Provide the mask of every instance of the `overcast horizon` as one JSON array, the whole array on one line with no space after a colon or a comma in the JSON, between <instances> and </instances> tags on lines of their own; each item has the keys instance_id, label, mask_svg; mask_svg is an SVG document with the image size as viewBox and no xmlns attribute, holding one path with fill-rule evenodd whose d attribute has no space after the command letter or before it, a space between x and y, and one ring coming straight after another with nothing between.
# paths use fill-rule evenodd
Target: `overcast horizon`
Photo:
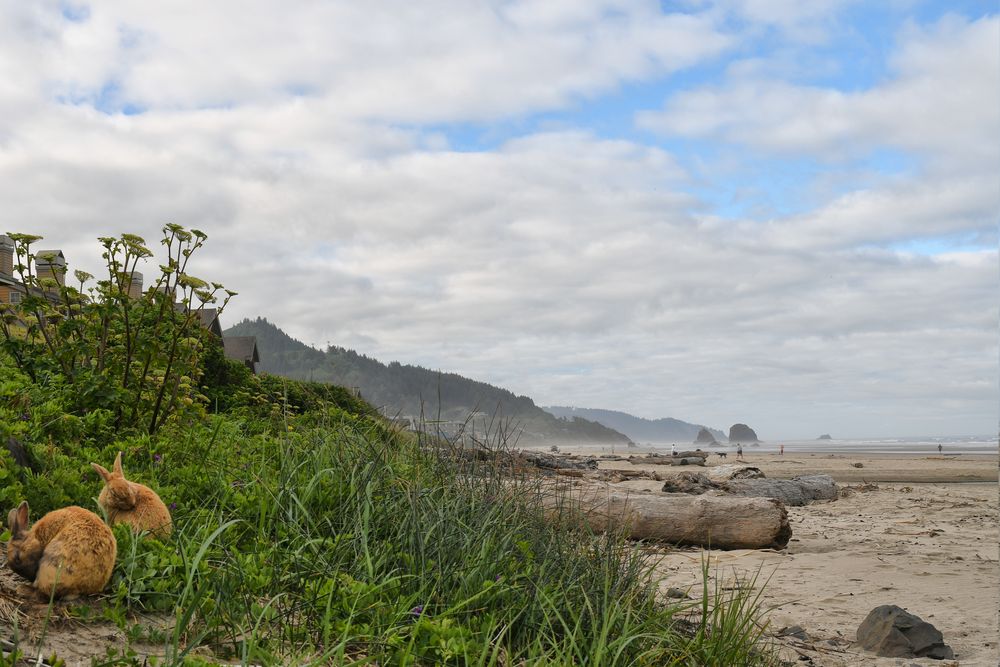
<instances>
[{"instance_id":1,"label":"overcast horizon","mask_svg":"<svg viewBox=\"0 0 1000 667\"><path fill-rule=\"evenodd\" d=\"M648 418L670 417L720 428L747 422L764 440L994 434L998 425L998 220L1000 205L1000 22L994 2L730 0L365 3L0 2L0 231L41 234L40 248L62 248L71 267L97 272L100 236L139 233L157 252L161 226L169 222L203 230L209 238L191 273L239 292L223 316L224 326L261 315L307 344L343 346L379 359L454 372L531 397L538 404L610 409Z\"/></svg>"}]
</instances>

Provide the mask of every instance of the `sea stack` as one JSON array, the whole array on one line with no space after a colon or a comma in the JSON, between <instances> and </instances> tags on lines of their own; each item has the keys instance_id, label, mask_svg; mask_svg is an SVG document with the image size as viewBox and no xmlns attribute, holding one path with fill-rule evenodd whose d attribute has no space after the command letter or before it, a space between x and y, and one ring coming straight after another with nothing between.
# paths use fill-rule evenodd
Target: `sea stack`
<instances>
[{"instance_id":1,"label":"sea stack","mask_svg":"<svg viewBox=\"0 0 1000 667\"><path fill-rule=\"evenodd\" d=\"M745 424L738 423L731 426L728 439L732 443L751 443L760 442L754 430Z\"/></svg>"},{"instance_id":2,"label":"sea stack","mask_svg":"<svg viewBox=\"0 0 1000 667\"><path fill-rule=\"evenodd\" d=\"M819 436L817 439L820 440L831 440L832 438L830 434L824 434Z\"/></svg>"},{"instance_id":3,"label":"sea stack","mask_svg":"<svg viewBox=\"0 0 1000 667\"><path fill-rule=\"evenodd\" d=\"M702 444L717 445L718 443L709 430L703 426L699 431L694 441L694 444Z\"/></svg>"}]
</instances>

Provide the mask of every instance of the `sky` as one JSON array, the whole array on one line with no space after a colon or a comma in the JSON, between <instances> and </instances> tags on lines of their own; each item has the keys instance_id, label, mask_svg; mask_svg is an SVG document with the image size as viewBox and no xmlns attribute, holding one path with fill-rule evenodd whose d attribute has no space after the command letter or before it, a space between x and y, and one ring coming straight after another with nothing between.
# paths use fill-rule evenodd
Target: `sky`
<instances>
[{"instance_id":1,"label":"sky","mask_svg":"<svg viewBox=\"0 0 1000 667\"><path fill-rule=\"evenodd\" d=\"M998 218L1000 203L1000 25L995 2L800 0L565 0L480 2L177 1L162 3L0 0L0 231L41 234L40 248L61 248L71 267L95 272L100 265L99 236L139 233L156 249L164 223L177 223L209 235L190 272L239 292L223 313L224 326L261 315L308 344L344 346L378 358L455 372L532 397L538 403L623 410L646 418L672 417L720 428L748 422L763 439L991 434L998 425Z\"/></svg>"}]
</instances>

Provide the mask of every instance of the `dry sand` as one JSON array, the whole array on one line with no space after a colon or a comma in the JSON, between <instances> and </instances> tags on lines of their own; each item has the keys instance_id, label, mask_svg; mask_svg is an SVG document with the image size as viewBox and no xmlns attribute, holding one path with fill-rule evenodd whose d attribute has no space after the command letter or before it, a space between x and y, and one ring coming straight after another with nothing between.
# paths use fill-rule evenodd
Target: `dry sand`
<instances>
[{"instance_id":1,"label":"dry sand","mask_svg":"<svg viewBox=\"0 0 1000 667\"><path fill-rule=\"evenodd\" d=\"M786 550L705 551L700 549L658 549L660 570L667 576L663 585L700 592L702 558L708 558L714 573L726 585L758 575L760 584L767 580L762 601L773 610L767 615L771 635L786 626L799 625L808 633L809 640L780 639L783 657L800 663L835 667L861 665L962 665L990 667L998 666L998 611L1000 604L997 456L924 456L821 454L756 454L750 451L745 462L761 468L769 478L816 473L830 474L843 486L858 486L868 481L868 490L853 490L837 501L787 508L794 535ZM884 604L897 604L936 626L956 653L956 661L877 658L852 646L858 626L872 608ZM635 465L625 461L601 462L601 468L649 468L665 474L699 468ZM658 489L659 483L639 480L620 483L620 487ZM718 465L719 457L711 456L709 465ZM724 462L734 463L732 454Z\"/></svg>"}]
</instances>

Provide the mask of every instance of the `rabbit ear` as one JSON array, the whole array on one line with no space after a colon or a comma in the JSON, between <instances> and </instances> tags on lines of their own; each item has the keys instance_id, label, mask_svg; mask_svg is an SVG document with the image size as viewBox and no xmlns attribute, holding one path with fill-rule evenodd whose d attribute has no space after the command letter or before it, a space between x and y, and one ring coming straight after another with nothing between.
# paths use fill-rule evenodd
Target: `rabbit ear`
<instances>
[{"instance_id":1,"label":"rabbit ear","mask_svg":"<svg viewBox=\"0 0 1000 667\"><path fill-rule=\"evenodd\" d=\"M122 452L120 450L117 455L113 465L113 469L114 473L118 474L123 476L122 464L121 460L122 456Z\"/></svg>"},{"instance_id":2,"label":"rabbit ear","mask_svg":"<svg viewBox=\"0 0 1000 667\"><path fill-rule=\"evenodd\" d=\"M112 475L109 471L102 466L96 463L91 463L92 466L105 482L109 481Z\"/></svg>"},{"instance_id":3,"label":"rabbit ear","mask_svg":"<svg viewBox=\"0 0 1000 667\"><path fill-rule=\"evenodd\" d=\"M29 514L29 506L27 501L23 501L18 507L10 513L9 519L11 532L14 537L18 536L24 532L28 524Z\"/></svg>"}]
</instances>

